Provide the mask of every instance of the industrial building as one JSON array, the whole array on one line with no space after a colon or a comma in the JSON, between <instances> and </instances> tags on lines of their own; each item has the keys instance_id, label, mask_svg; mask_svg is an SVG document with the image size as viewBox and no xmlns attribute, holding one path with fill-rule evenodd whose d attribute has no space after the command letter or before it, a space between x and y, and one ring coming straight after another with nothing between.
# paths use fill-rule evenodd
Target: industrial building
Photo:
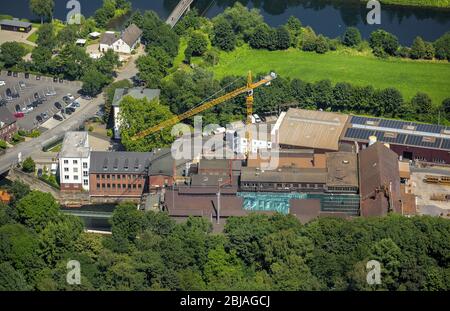
<instances>
[{"instance_id":1,"label":"industrial building","mask_svg":"<svg viewBox=\"0 0 450 311\"><path fill-rule=\"evenodd\" d=\"M276 124L274 131L278 132L278 138L274 143L278 145L283 149L288 149L292 148L297 149L301 148L314 150L314 153L322 153L339 150L339 138L346 124L348 117L347 115L337 113L291 108L284 114L282 114Z\"/></svg>"},{"instance_id":2,"label":"industrial building","mask_svg":"<svg viewBox=\"0 0 450 311\"><path fill-rule=\"evenodd\" d=\"M361 149L367 147L370 137L376 137L377 141L389 144L391 150L395 152L401 159L408 160L413 160L441 164L450 164L450 127L412 122L377 118L372 118L357 116L351 116L348 123L345 128L340 139L343 143L357 143Z\"/></svg>"}]
</instances>

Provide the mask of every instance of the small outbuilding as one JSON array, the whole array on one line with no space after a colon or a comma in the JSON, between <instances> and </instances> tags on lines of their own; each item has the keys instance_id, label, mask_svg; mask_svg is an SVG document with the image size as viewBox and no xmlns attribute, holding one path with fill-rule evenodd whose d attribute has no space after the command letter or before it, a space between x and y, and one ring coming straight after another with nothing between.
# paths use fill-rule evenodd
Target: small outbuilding
<instances>
[{"instance_id":1,"label":"small outbuilding","mask_svg":"<svg viewBox=\"0 0 450 311\"><path fill-rule=\"evenodd\" d=\"M24 22L17 20L19 19L14 19L12 20L3 20L0 22L1 30L13 31L18 32L29 33L32 29L32 24L28 22Z\"/></svg>"}]
</instances>

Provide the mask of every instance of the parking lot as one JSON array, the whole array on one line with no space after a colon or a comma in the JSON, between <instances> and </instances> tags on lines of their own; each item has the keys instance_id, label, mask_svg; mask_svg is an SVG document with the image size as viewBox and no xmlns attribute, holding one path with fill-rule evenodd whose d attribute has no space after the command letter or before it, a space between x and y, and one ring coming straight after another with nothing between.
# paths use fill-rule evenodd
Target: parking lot
<instances>
[{"instance_id":1,"label":"parking lot","mask_svg":"<svg viewBox=\"0 0 450 311\"><path fill-rule=\"evenodd\" d=\"M19 112L23 112L23 118L20 114L16 114L18 127L25 130L30 130L41 127L43 123L46 123L44 128L51 128L61 121L51 120L54 114L61 111L55 106L55 102L59 102L63 109L67 105L62 98L69 93L78 98L78 91L81 87L81 83L58 79L55 83L54 78L42 76L38 78L31 73L27 78L24 73L19 73L8 75L8 71L1 71L0 77L0 81L4 81L6 85L0 85L0 99L12 114ZM6 93L10 88L11 94ZM67 114L62 116L69 117Z\"/></svg>"}]
</instances>

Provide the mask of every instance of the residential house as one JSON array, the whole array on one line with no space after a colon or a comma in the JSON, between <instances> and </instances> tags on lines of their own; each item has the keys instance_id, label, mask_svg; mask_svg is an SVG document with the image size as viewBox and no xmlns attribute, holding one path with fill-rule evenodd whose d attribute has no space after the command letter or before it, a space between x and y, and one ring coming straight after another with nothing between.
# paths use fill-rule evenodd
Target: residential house
<instances>
[{"instance_id":1,"label":"residential house","mask_svg":"<svg viewBox=\"0 0 450 311\"><path fill-rule=\"evenodd\" d=\"M141 39L142 34L142 30L138 28L135 24L131 24L118 37L115 32L109 31L105 32L101 38L99 47L100 51L105 52L108 50L112 50L118 53L130 54L136 48L139 43Z\"/></svg>"}]
</instances>

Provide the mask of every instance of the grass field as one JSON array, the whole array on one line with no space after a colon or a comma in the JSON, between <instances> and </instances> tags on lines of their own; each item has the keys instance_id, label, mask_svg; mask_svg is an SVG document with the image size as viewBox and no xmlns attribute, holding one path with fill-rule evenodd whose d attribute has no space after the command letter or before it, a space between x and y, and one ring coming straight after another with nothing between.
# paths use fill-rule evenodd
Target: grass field
<instances>
[{"instance_id":1,"label":"grass field","mask_svg":"<svg viewBox=\"0 0 450 311\"><path fill-rule=\"evenodd\" d=\"M399 5L412 6L433 7L438 7L449 8L450 6L450 0L381 0L379 1L383 4L392 4ZM366 2L368 2L365 0L360 0Z\"/></svg>"},{"instance_id":2,"label":"grass field","mask_svg":"<svg viewBox=\"0 0 450 311\"><path fill-rule=\"evenodd\" d=\"M379 59L370 55L353 55L344 51L329 52L322 55L312 52L305 52L294 49L283 51L254 50L245 45L229 53L224 52L220 54L219 64L213 68L216 78L221 78L227 75L234 75L245 76L249 69L256 73L266 73L273 71L285 77L299 78L305 81L312 82L324 79L330 79L333 83L340 82L349 82L353 84L362 86L371 85L376 88L394 87L401 91L405 99L410 99L419 91L427 93L432 98L434 103L440 103L446 98L450 97L450 64L446 62L416 61L395 58L387 59Z\"/></svg>"}]
</instances>

